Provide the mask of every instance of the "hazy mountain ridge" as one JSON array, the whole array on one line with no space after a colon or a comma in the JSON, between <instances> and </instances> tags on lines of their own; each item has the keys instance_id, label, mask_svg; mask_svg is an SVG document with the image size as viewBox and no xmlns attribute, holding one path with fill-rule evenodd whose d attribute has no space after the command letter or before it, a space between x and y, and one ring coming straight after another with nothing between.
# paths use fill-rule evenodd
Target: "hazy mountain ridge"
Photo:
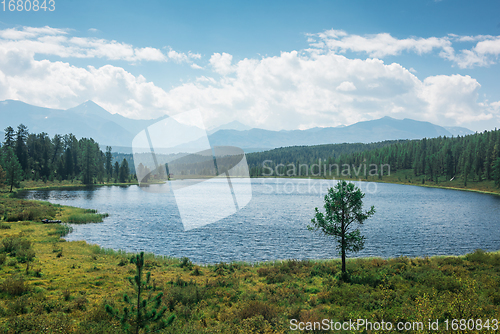
<instances>
[{"instance_id":1,"label":"hazy mountain ridge","mask_svg":"<svg viewBox=\"0 0 500 334\"><path fill-rule=\"evenodd\" d=\"M210 136L210 142L214 145L232 145L244 148L257 147L270 149L278 147L283 147L305 145L316 145L336 143L366 143L379 142L387 140L432 138L442 136L450 137L457 135L443 127L427 122L417 121L409 119L398 120L387 116L377 120L359 122L349 126L341 127L336 127L314 128L306 130L274 131L259 129L252 129L243 131L229 130L221 130L215 133ZM463 128L451 128L451 130L459 131L461 135L474 133L473 131Z\"/></svg>"},{"instance_id":2,"label":"hazy mountain ridge","mask_svg":"<svg viewBox=\"0 0 500 334\"><path fill-rule=\"evenodd\" d=\"M249 127L236 121L208 130L210 144L214 146L237 146L246 151L259 151L281 147L304 145L316 145L338 143L367 143L401 139L415 139L472 134L471 130L461 127L442 127L428 122L424 122L407 119L399 120L389 117L385 117L377 120L365 121L342 127L318 127L305 130L289 130L275 131ZM7 100L0 103L0 129L4 129L8 126L16 127L22 123L28 127L30 133L47 132L50 136L73 133L78 138L86 137L95 139L102 147L108 145L114 147L117 152L130 153L133 138L143 129L161 120L135 120L116 114L112 114L92 101L88 101L77 106L66 110L33 106L20 101ZM193 141L176 147L177 152L182 152L183 147L196 146L197 142Z\"/></svg>"}]
</instances>

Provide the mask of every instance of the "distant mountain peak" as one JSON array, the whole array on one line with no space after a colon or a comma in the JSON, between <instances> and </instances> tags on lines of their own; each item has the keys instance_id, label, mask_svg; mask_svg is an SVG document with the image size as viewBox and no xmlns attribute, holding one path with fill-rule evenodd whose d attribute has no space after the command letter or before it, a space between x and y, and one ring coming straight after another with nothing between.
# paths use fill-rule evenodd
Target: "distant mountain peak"
<instances>
[{"instance_id":1,"label":"distant mountain peak","mask_svg":"<svg viewBox=\"0 0 500 334\"><path fill-rule=\"evenodd\" d=\"M214 133L220 130L233 130L242 131L249 130L252 128L238 121L234 120L234 121L228 123L220 126L209 129L208 132L210 134Z\"/></svg>"},{"instance_id":2,"label":"distant mountain peak","mask_svg":"<svg viewBox=\"0 0 500 334\"><path fill-rule=\"evenodd\" d=\"M84 102L80 105L85 106L96 106L102 108L101 106L100 106L92 100L88 100Z\"/></svg>"}]
</instances>

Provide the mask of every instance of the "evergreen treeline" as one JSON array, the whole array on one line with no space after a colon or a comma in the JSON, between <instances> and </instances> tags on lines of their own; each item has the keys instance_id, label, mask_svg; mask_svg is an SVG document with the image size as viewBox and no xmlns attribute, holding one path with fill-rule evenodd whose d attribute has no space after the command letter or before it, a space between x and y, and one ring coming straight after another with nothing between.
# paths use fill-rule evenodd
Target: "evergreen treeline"
<instances>
[{"instance_id":1,"label":"evergreen treeline","mask_svg":"<svg viewBox=\"0 0 500 334\"><path fill-rule=\"evenodd\" d=\"M421 176L423 180L438 182L439 178L443 177L447 180L458 178L462 179L465 185L470 181L494 180L497 186L500 186L500 129L466 136L450 137L442 137L410 141L396 144L371 151L356 153L341 157L342 163L358 165L365 161L369 164L389 164L392 172L402 169L412 169L415 176Z\"/></svg>"},{"instance_id":2,"label":"evergreen treeline","mask_svg":"<svg viewBox=\"0 0 500 334\"><path fill-rule=\"evenodd\" d=\"M298 166L305 164L309 166L308 175L315 172L313 164L319 164L319 159L322 159L322 164L333 164L344 159L344 157L352 154L381 148L393 145L408 142L405 140L392 140L368 144L358 143L329 144L310 146L298 146L279 148L263 152L258 152L246 154L247 164L248 162L251 177L266 176L266 170L263 165L264 161L267 161L266 166L275 170L277 165L281 164L286 166L276 169L281 174L285 174L287 164L295 164L298 174ZM301 175L306 175L305 170L301 168Z\"/></svg>"},{"instance_id":3,"label":"evergreen treeline","mask_svg":"<svg viewBox=\"0 0 500 334\"><path fill-rule=\"evenodd\" d=\"M85 138L77 139L73 134L59 135L50 138L47 133L30 134L26 126L20 124L15 131L12 127L6 127L4 141L0 151L0 169L5 173L4 180L12 188L22 180L46 181L63 180L81 180L83 184L93 184L113 180L117 182L129 182L131 177L129 165L126 159L122 160L121 164L113 158L110 147L106 147L106 152L102 152L98 144L92 139Z\"/></svg>"},{"instance_id":4,"label":"evergreen treeline","mask_svg":"<svg viewBox=\"0 0 500 334\"><path fill-rule=\"evenodd\" d=\"M273 169L279 164L283 164L281 173L285 174L289 165L308 164L312 169L321 158L323 165L337 164L342 169L343 165L355 166L375 164L379 166L389 164L391 173L401 169L412 169L415 176L422 178L423 182L428 181L448 180L460 178L466 186L468 181L494 180L496 185L500 187L500 129L466 136L451 137L425 138L420 140L392 141L370 144L348 144L326 145L303 147L305 146L281 148L265 152L247 154L247 158L252 176L265 176L264 161L269 160L265 165ZM323 176L325 172L322 168L316 171Z\"/></svg>"}]
</instances>

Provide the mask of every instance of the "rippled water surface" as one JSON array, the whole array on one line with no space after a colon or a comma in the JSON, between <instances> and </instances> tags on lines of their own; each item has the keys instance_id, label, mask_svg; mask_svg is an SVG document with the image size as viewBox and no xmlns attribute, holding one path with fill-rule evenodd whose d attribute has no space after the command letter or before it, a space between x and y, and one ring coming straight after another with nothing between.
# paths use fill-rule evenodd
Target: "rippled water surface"
<instances>
[{"instance_id":1,"label":"rippled water surface","mask_svg":"<svg viewBox=\"0 0 500 334\"><path fill-rule=\"evenodd\" d=\"M69 240L82 240L108 248L119 249L133 252L144 251L177 257L188 256L193 262L202 263L228 262L241 260L252 262L279 259L329 258L338 256L331 238L307 230L307 226L314 214L314 207L323 207L323 198L328 187L333 185L335 181L286 179L252 179L253 196L251 202L237 213L218 222L188 231L184 230L173 193L144 192L138 186L120 187L116 186L69 190L29 191L21 195L25 198L47 200L53 203L96 209L111 215L99 224L74 225L74 231L65 238ZM500 197L469 192L391 184L361 182L356 184L367 194L364 200L366 209L373 204L377 212L361 226L361 232L366 238L365 249L355 255L389 257L404 255L409 256L420 256L444 254L460 255L481 248L485 250L500 250Z\"/></svg>"}]
</instances>

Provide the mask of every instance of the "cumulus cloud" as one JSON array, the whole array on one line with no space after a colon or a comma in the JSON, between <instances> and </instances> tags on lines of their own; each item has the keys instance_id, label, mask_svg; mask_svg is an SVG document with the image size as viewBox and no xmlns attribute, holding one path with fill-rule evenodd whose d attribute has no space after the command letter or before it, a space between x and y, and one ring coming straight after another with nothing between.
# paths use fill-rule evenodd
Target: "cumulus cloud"
<instances>
[{"instance_id":1,"label":"cumulus cloud","mask_svg":"<svg viewBox=\"0 0 500 334\"><path fill-rule=\"evenodd\" d=\"M278 56L233 61L233 55L226 53L214 53L209 59L209 67L220 76L213 77L202 75L192 82L182 84L169 90L162 89L140 75L134 75L123 68L109 65L98 68L90 66L85 68L74 66L65 61L38 60L33 50L42 50L46 54L57 54L64 58L81 54L86 57L106 57L110 59L125 59L158 61L191 62L191 68L201 68L191 60L200 59L201 55L192 53L182 54L171 49L165 54L154 48L138 48L114 41L71 37L64 31L46 32L21 28L18 32L31 35L18 40L1 37L0 44L0 99L17 99L36 105L58 108L69 108L90 99L96 102L111 112L134 118L153 118L166 113L171 115L195 108L201 111L208 127L225 123L236 119L252 126L273 129L304 129L317 126L334 126L383 117L387 115L397 118L409 118L428 121L444 125L471 125L474 120L499 121L499 103L477 102L481 85L473 77L461 75L440 75L419 79L408 69L396 63L387 63L377 58L351 59L340 53L341 48L325 49L320 52L283 52ZM417 43L413 46L396 43L386 36L378 36L376 41L387 40L394 44L391 52L395 53L410 50L423 53L436 49L446 50L447 44L440 44L433 40ZM350 36L342 31L328 31L321 42L326 45L326 39L343 39ZM495 56L496 46L485 44L476 51ZM363 53L380 52L371 45ZM311 40L318 42L318 36L310 36ZM478 43L492 40L482 38ZM12 30L6 35L14 36Z\"/></svg>"},{"instance_id":2,"label":"cumulus cloud","mask_svg":"<svg viewBox=\"0 0 500 334\"><path fill-rule=\"evenodd\" d=\"M443 58L451 61L461 68L471 68L477 66L488 66L496 63L500 52L500 36L483 35L469 36L461 36L454 34L449 34L443 37L439 37L419 38L413 37L401 39L396 38L387 33L364 35L349 34L342 30L328 30L323 32L315 34L307 34L310 47L307 51L314 53L332 51L338 53L353 52L364 53L371 57L382 58L389 56L396 56L406 52L413 52L419 55L430 53L434 51L438 51L438 55ZM477 43L470 49L462 49L456 53L454 43L467 43Z\"/></svg>"},{"instance_id":3,"label":"cumulus cloud","mask_svg":"<svg viewBox=\"0 0 500 334\"><path fill-rule=\"evenodd\" d=\"M166 95L165 91L149 82L142 76L135 76L121 68L109 65L98 68L90 66L86 68L77 67L61 61L53 62L46 60L35 60L30 53L18 53L14 56L5 54L0 51L0 99L17 99L31 104L55 108L69 108L90 99L98 103L112 113L119 113L125 116L135 118L156 117L164 114Z\"/></svg>"},{"instance_id":4,"label":"cumulus cloud","mask_svg":"<svg viewBox=\"0 0 500 334\"><path fill-rule=\"evenodd\" d=\"M170 60L179 63L185 62L190 64L192 59L200 59L202 55L190 52L187 54L170 49L166 56L160 49L150 47L138 48L126 43L91 37L85 37L71 36L69 30L65 29L52 28L47 26L41 28L25 27L0 30L0 48L5 51L16 51L21 50L35 54L57 56L63 58L102 58L110 60L123 60L132 63L144 61L164 62ZM89 32L97 32L97 29L89 28Z\"/></svg>"},{"instance_id":5,"label":"cumulus cloud","mask_svg":"<svg viewBox=\"0 0 500 334\"><path fill-rule=\"evenodd\" d=\"M439 38L435 37L425 38L414 38L398 39L393 37L387 33L381 33L373 35L362 36L349 34L341 30L329 30L315 35L321 41L312 40L311 46L325 48L342 53L348 51L361 52L365 52L371 57L382 58L389 55L398 55L405 51L415 52L418 54L428 53L435 49L441 49L450 47L452 42L447 38Z\"/></svg>"},{"instance_id":6,"label":"cumulus cloud","mask_svg":"<svg viewBox=\"0 0 500 334\"><path fill-rule=\"evenodd\" d=\"M232 55L223 52L222 54L218 53L214 53L211 57L209 61L215 72L216 72L222 75L226 75L231 73L234 72L234 67L231 65L232 61Z\"/></svg>"},{"instance_id":7,"label":"cumulus cloud","mask_svg":"<svg viewBox=\"0 0 500 334\"><path fill-rule=\"evenodd\" d=\"M337 86L336 90L340 91L349 92L347 91L352 91L356 90L356 88L354 84L352 82L348 81L344 81L338 86Z\"/></svg>"}]
</instances>

